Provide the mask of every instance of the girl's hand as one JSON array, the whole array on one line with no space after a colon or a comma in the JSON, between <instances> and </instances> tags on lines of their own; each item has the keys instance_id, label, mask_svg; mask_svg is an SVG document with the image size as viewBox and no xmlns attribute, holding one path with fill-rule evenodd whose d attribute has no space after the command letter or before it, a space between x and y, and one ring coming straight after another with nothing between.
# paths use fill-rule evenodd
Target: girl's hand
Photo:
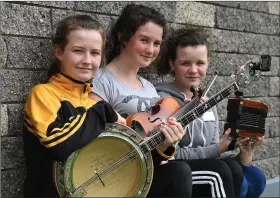
<instances>
[{"instance_id":1,"label":"girl's hand","mask_svg":"<svg viewBox=\"0 0 280 198\"><path fill-rule=\"evenodd\" d=\"M206 97L201 97L199 101L200 105L201 104L207 101L209 99ZM190 98L186 98L184 101L184 103L187 103L191 101L191 99Z\"/></svg>"},{"instance_id":2,"label":"girl's hand","mask_svg":"<svg viewBox=\"0 0 280 198\"><path fill-rule=\"evenodd\" d=\"M160 150L160 151L164 152L167 148L181 140L184 135L185 135L185 131L180 123L177 122L175 118L169 118L168 122L167 124L163 124L159 126L160 130L161 130L165 137L163 144L162 144L158 147Z\"/></svg>"},{"instance_id":3,"label":"girl's hand","mask_svg":"<svg viewBox=\"0 0 280 198\"><path fill-rule=\"evenodd\" d=\"M200 101L200 105L201 104L207 101L209 99L206 97L201 97Z\"/></svg>"},{"instance_id":4,"label":"girl's hand","mask_svg":"<svg viewBox=\"0 0 280 198\"><path fill-rule=\"evenodd\" d=\"M222 153L228 150L228 147L232 140L230 136L229 135L231 131L230 127L229 129L227 129L220 140L218 144L219 152Z\"/></svg>"},{"instance_id":5,"label":"girl's hand","mask_svg":"<svg viewBox=\"0 0 280 198\"><path fill-rule=\"evenodd\" d=\"M247 165L250 164L253 158L254 153L257 147L263 144L264 140L264 136L260 137L259 137L253 142L249 139L247 144L245 143L241 143L238 145L240 149L240 158L241 162L243 165Z\"/></svg>"},{"instance_id":6,"label":"girl's hand","mask_svg":"<svg viewBox=\"0 0 280 198\"><path fill-rule=\"evenodd\" d=\"M116 122L120 124L126 125L126 119L122 117L119 113L116 112L118 117L118 120Z\"/></svg>"},{"instance_id":7,"label":"girl's hand","mask_svg":"<svg viewBox=\"0 0 280 198\"><path fill-rule=\"evenodd\" d=\"M187 103L191 101L191 99L189 98L185 98L184 101L184 103Z\"/></svg>"},{"instance_id":8,"label":"girl's hand","mask_svg":"<svg viewBox=\"0 0 280 198\"><path fill-rule=\"evenodd\" d=\"M230 128L226 130L223 136L220 140L218 144L219 152L222 153L228 151L229 144L231 143L233 138L229 135L231 131L231 129ZM235 144L235 148L237 148L239 144L243 144L242 145L250 139L248 138L244 138L246 139L237 140Z\"/></svg>"}]
</instances>

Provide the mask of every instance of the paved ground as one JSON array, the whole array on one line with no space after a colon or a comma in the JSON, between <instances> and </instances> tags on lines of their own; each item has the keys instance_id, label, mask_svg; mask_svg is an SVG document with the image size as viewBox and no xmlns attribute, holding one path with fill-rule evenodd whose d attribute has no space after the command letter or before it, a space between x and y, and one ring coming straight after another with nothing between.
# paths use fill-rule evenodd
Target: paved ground
<instances>
[{"instance_id":1,"label":"paved ground","mask_svg":"<svg viewBox=\"0 0 280 198\"><path fill-rule=\"evenodd\" d=\"M280 197L280 190L279 185L280 187L280 181L279 177L275 178L272 179L268 180L267 179L267 183L264 193L260 196L263 197Z\"/></svg>"}]
</instances>

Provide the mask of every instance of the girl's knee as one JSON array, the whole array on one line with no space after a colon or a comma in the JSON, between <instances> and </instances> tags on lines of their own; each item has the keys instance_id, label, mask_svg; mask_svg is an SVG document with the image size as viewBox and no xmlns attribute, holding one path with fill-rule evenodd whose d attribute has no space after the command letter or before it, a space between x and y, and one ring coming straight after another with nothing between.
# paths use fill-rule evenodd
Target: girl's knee
<instances>
[{"instance_id":1,"label":"girl's knee","mask_svg":"<svg viewBox=\"0 0 280 198\"><path fill-rule=\"evenodd\" d=\"M169 161L166 167L169 173L168 175L170 180L175 181L174 184L178 185L177 188L180 189L182 188L186 190L183 190L189 192L187 193L188 195L191 191L192 187L192 172L189 165L185 162L181 161Z\"/></svg>"},{"instance_id":2,"label":"girl's knee","mask_svg":"<svg viewBox=\"0 0 280 198\"><path fill-rule=\"evenodd\" d=\"M219 173L220 176L223 177L232 177L232 173L230 168L224 161L217 159L212 159L214 160L209 160L209 167L211 167L211 169L209 170Z\"/></svg>"},{"instance_id":3,"label":"girl's knee","mask_svg":"<svg viewBox=\"0 0 280 198\"><path fill-rule=\"evenodd\" d=\"M248 174L247 173L249 174L254 173L254 175L259 175L257 176L265 178L265 176L262 170L260 168L250 165L252 166L244 166L243 169L244 174Z\"/></svg>"},{"instance_id":4,"label":"girl's knee","mask_svg":"<svg viewBox=\"0 0 280 198\"><path fill-rule=\"evenodd\" d=\"M247 167L243 167L244 175L250 187L249 190L248 196L251 197L256 197L260 196L263 192L265 188L266 184L266 178L262 170L254 166L245 166Z\"/></svg>"},{"instance_id":5,"label":"girl's knee","mask_svg":"<svg viewBox=\"0 0 280 198\"><path fill-rule=\"evenodd\" d=\"M266 183L266 178L262 170L254 166L245 166L247 167L243 167L244 176L246 177L249 182L252 181L259 182L257 183L262 183L264 186Z\"/></svg>"},{"instance_id":6,"label":"girl's knee","mask_svg":"<svg viewBox=\"0 0 280 198\"><path fill-rule=\"evenodd\" d=\"M241 181L239 182L243 181L244 175L241 165L236 161L232 159L229 158L229 159L224 160L225 162L229 167L231 171L233 176L234 176L235 180L237 180L237 179Z\"/></svg>"},{"instance_id":7,"label":"girl's knee","mask_svg":"<svg viewBox=\"0 0 280 198\"><path fill-rule=\"evenodd\" d=\"M186 176L190 176L191 178L192 172L190 167L186 162L182 161L170 161L167 163L171 165L173 170L176 172L178 173L176 174L181 174Z\"/></svg>"}]
</instances>

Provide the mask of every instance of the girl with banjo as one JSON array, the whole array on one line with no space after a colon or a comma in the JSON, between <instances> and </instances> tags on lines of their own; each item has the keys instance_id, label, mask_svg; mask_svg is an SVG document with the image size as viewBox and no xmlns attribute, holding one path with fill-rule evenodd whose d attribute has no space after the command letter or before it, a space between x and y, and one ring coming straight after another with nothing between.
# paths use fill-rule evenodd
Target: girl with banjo
<instances>
[{"instance_id":1,"label":"girl with banjo","mask_svg":"<svg viewBox=\"0 0 280 198\"><path fill-rule=\"evenodd\" d=\"M105 33L99 22L89 16L83 15L78 15L65 18L59 22L53 40L53 47L55 59L49 71L49 81L45 84L40 84L33 87L29 94L25 105L23 138L27 169L27 175L24 185L24 197L57 197L58 193L54 185L53 170L53 164L54 160L61 161L65 160L71 153L81 148L97 137L104 129L107 122L111 123L116 122L125 124L125 120L115 112L109 104L105 101L96 102L87 97L92 90L90 81L97 71L103 59L105 42Z\"/></svg>"}]
</instances>

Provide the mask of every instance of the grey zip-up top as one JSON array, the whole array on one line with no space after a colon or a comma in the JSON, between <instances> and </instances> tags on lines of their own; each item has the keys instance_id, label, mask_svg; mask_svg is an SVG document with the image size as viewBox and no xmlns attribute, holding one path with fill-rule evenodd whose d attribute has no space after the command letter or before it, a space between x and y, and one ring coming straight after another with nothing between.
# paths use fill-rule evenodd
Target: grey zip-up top
<instances>
[{"instance_id":1,"label":"grey zip-up top","mask_svg":"<svg viewBox=\"0 0 280 198\"><path fill-rule=\"evenodd\" d=\"M187 130L186 134L179 143L176 147L176 152L175 159L196 159L211 158L215 158L220 157L220 153L218 148L219 136L219 121L216 107L213 107L202 115L201 117L196 119L184 128ZM179 102L182 107L186 98L185 94L178 89L172 84L159 84L156 88L160 97L164 97L171 96L175 98Z\"/></svg>"}]
</instances>

